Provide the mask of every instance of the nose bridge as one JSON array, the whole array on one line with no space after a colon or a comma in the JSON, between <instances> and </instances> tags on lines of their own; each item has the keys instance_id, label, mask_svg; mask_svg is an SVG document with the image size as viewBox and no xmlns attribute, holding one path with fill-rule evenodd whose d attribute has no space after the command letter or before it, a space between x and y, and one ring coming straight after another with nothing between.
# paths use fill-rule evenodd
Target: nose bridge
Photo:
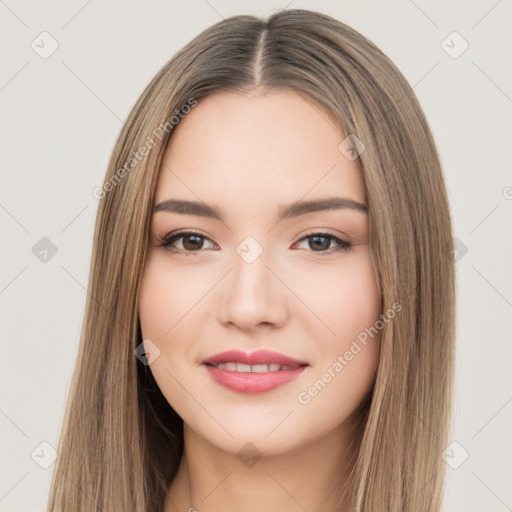
<instances>
[{"instance_id":1,"label":"nose bridge","mask_svg":"<svg viewBox=\"0 0 512 512\"><path fill-rule=\"evenodd\" d=\"M242 327L246 328L259 323L274 323L278 324L283 321L284 307L284 291L279 289L280 283L267 266L272 268L271 255L272 251L264 249L263 245L252 236L248 236L235 248L235 252L232 256L232 262L233 270L227 280L225 298L222 310L223 321L235 323Z\"/></svg>"}]
</instances>

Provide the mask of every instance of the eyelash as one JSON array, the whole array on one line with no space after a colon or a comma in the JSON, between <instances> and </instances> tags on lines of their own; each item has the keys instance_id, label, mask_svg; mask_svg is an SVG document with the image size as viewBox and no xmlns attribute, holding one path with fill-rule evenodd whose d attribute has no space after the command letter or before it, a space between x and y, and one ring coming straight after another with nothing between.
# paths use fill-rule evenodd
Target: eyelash
<instances>
[{"instance_id":1,"label":"eyelash","mask_svg":"<svg viewBox=\"0 0 512 512\"><path fill-rule=\"evenodd\" d=\"M309 238L318 237L322 237L327 238L336 242L337 246L331 248L325 251L315 251L311 250L311 252L321 255L329 255L335 252L347 251L352 248L352 243L327 232L322 232L312 231L301 238L298 242L301 242ZM172 248L172 243L187 236L191 235L208 240L212 242L209 238L198 232L192 231L181 231L183 232L171 233L164 237L162 243L158 246L164 248L174 253L184 253L187 255L195 253L202 252L201 249L194 251L190 251Z\"/></svg>"}]
</instances>

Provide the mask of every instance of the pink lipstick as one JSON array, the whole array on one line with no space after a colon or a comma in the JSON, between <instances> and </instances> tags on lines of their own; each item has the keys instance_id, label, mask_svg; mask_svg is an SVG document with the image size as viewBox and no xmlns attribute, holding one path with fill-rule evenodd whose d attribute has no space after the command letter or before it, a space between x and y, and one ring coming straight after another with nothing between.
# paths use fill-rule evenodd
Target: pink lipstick
<instances>
[{"instance_id":1,"label":"pink lipstick","mask_svg":"<svg viewBox=\"0 0 512 512\"><path fill-rule=\"evenodd\" d=\"M296 379L308 365L308 363L272 351L260 350L249 354L236 350L218 353L202 362L214 380L221 385L234 391L247 394L257 394L269 391L286 384Z\"/></svg>"}]
</instances>

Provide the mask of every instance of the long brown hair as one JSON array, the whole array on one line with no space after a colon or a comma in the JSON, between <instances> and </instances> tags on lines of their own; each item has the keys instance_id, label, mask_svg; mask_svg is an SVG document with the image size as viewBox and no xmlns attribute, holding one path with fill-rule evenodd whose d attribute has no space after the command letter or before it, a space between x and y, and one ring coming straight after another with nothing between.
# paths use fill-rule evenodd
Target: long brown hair
<instances>
[{"instance_id":1,"label":"long brown hair","mask_svg":"<svg viewBox=\"0 0 512 512\"><path fill-rule=\"evenodd\" d=\"M440 455L446 443L450 415L454 342L454 263L450 255L452 236L449 209L440 162L429 126L411 87L389 58L361 34L341 22L321 13L297 9L280 11L265 19L244 15L228 18L205 30L168 61L142 93L124 125L113 150L100 196L95 230L85 315L77 360L60 440L48 506L48 511L160 511L183 450L183 422L164 398L146 365L133 355L142 340L138 317L138 294L146 253L151 214L162 156L175 122L193 102L219 91L249 92L256 87L271 89L288 88L309 96L332 112L347 134L354 134L366 147L357 160L365 181L369 214L370 248L381 294L383 312L399 301L403 309L382 331L379 362L365 416L357 458L351 478L351 511L440 511L445 467Z\"/></svg>"}]
</instances>

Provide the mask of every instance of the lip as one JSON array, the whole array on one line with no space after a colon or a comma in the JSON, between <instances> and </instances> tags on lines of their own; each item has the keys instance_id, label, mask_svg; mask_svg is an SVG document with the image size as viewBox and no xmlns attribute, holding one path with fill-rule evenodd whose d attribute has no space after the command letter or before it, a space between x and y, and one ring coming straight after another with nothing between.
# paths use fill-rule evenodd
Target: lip
<instances>
[{"instance_id":1,"label":"lip","mask_svg":"<svg viewBox=\"0 0 512 512\"><path fill-rule=\"evenodd\" d=\"M267 392L282 386L294 380L309 366L307 362L298 360L272 351L260 350L249 354L236 350L232 350L217 354L203 361L202 364L217 383L233 391L246 394L258 394ZM250 372L239 372L222 369L212 366L222 363L231 362L251 365L264 364L278 364L282 366L294 366L291 369L260 373Z\"/></svg>"},{"instance_id":2,"label":"lip","mask_svg":"<svg viewBox=\"0 0 512 512\"><path fill-rule=\"evenodd\" d=\"M233 362L252 365L261 364L279 364L283 366L299 366L308 365L307 362L298 360L279 353L266 350L259 350L248 354L238 350L231 350L225 352L219 353L203 361L202 364L207 364L216 365L220 363Z\"/></svg>"}]
</instances>

